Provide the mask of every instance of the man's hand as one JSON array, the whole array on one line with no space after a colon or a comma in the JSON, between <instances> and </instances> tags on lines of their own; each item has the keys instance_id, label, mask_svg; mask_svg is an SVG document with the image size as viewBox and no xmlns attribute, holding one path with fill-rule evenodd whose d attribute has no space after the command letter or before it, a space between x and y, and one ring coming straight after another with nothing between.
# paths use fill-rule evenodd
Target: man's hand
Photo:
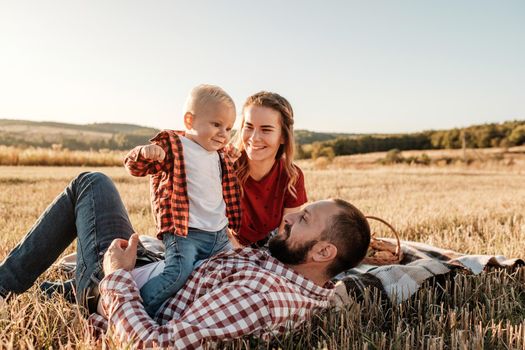
<instances>
[{"instance_id":1,"label":"man's hand","mask_svg":"<svg viewBox=\"0 0 525 350\"><path fill-rule=\"evenodd\" d=\"M107 275L119 269L124 269L128 271L132 270L135 266L137 255L137 248L139 240L138 234L134 233L129 239L129 241L122 239L114 239L104 256L103 264L104 274Z\"/></svg>"},{"instance_id":2,"label":"man's hand","mask_svg":"<svg viewBox=\"0 0 525 350\"><path fill-rule=\"evenodd\" d=\"M159 161L159 162L165 159L165 151L159 146L154 144L150 144L142 147L140 153L142 157L148 160Z\"/></svg>"}]
</instances>

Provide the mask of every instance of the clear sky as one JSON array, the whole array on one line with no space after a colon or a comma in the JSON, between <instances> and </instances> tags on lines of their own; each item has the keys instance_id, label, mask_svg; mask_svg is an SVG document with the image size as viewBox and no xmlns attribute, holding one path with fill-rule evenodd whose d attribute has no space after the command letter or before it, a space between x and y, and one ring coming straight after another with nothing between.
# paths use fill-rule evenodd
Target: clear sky
<instances>
[{"instance_id":1,"label":"clear sky","mask_svg":"<svg viewBox=\"0 0 525 350\"><path fill-rule=\"evenodd\" d=\"M131 123L162 128L182 128L181 111L187 93L192 86L205 82L220 85L231 94L240 109L246 96L263 89L278 92L289 99L295 110L297 128L321 131L354 132L406 132L525 118L525 1L443 0L326 1L282 0L139 1L135 0L0 0L0 118L60 121L78 123L107 122Z\"/></svg>"}]
</instances>

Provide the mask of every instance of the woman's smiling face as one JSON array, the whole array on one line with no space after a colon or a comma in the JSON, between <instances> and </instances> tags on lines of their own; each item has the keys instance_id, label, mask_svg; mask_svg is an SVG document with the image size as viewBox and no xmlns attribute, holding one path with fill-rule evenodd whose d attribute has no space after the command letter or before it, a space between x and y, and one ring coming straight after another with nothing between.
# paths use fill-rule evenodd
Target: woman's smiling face
<instances>
[{"instance_id":1,"label":"woman's smiling face","mask_svg":"<svg viewBox=\"0 0 525 350\"><path fill-rule=\"evenodd\" d=\"M274 159L279 149L280 145L284 143L282 132L280 112L270 108L266 107L250 105L244 109L244 121L241 132L244 148L249 159L253 161L262 161L270 159Z\"/></svg>"}]
</instances>

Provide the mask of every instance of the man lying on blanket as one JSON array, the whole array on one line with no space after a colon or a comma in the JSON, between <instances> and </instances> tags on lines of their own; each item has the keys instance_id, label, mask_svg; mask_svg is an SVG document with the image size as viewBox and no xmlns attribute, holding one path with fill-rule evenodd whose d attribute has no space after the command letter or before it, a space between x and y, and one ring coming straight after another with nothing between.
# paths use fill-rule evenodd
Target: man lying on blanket
<instances>
[{"instance_id":1,"label":"man lying on blanket","mask_svg":"<svg viewBox=\"0 0 525 350\"><path fill-rule=\"evenodd\" d=\"M231 251L210 259L195 271L182 290L166 303L158 314L155 321L149 318L140 302L138 290L129 272L135 265L138 236L134 235L128 240L115 240L106 252L103 264L106 277L100 283L102 313L108 318L92 314L91 321L101 331L107 331L109 327L122 343L131 342L141 347L157 346L161 347L174 346L178 348L198 347L205 340L226 340L249 334L261 334L271 331L282 331L291 324L297 324L307 319L314 309L327 307L334 290L330 279L339 273L357 265L366 253L370 237L369 225L360 211L341 199L315 202L305 207L303 211L285 216L285 229L269 242L269 253L248 248Z\"/></svg>"},{"instance_id":2,"label":"man lying on blanket","mask_svg":"<svg viewBox=\"0 0 525 350\"><path fill-rule=\"evenodd\" d=\"M149 255L133 230L125 207L113 182L102 173L81 173L55 199L0 265L0 300L27 291L36 280L76 238L78 252L74 284L77 299L93 312L97 310L96 291L100 293L98 313L94 313L89 317L94 330L100 334L108 334L112 344L120 348L200 348L206 341L227 340L250 334L259 335L283 330L306 320L315 309L326 307L334 293L334 286L329 282L333 276L358 264L366 253L370 238L370 230L364 215L352 205L342 200L319 201L306 206L301 212L290 214L285 218L285 229L270 242L270 253L248 248L222 253L208 260L196 269L183 288L163 305L154 319L150 318L141 303L137 274L152 265L159 266L163 261L158 261L136 268ZM46 292L54 285L44 282Z\"/></svg>"}]
</instances>

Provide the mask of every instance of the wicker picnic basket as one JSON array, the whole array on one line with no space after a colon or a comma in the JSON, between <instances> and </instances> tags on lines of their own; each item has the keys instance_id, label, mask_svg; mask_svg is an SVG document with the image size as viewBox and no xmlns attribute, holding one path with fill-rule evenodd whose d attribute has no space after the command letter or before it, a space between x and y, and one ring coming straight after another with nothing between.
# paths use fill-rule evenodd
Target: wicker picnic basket
<instances>
[{"instance_id":1,"label":"wicker picnic basket","mask_svg":"<svg viewBox=\"0 0 525 350\"><path fill-rule=\"evenodd\" d=\"M403 259L403 255L399 235L392 225L380 218L373 216L365 216L368 220L372 219L381 222L391 229L394 234L396 239L396 243L375 237L374 233L372 233L371 239L367 255L363 260L363 264L376 265L381 265L398 264Z\"/></svg>"}]
</instances>

